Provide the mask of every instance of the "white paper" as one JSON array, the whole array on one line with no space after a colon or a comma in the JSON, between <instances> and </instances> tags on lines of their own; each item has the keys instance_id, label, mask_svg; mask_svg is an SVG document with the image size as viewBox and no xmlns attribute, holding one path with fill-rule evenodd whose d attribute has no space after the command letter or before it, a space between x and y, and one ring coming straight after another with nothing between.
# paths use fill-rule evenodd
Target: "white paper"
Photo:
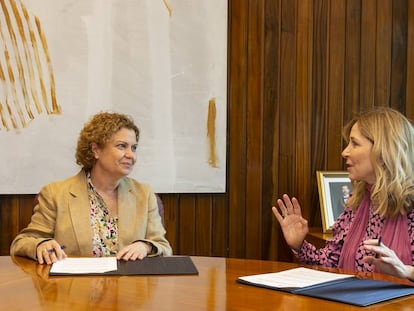
<instances>
[{"instance_id":1,"label":"white paper","mask_svg":"<svg viewBox=\"0 0 414 311\"><path fill-rule=\"evenodd\" d=\"M95 273L102 273L117 270L117 262L116 257L96 257L92 258L66 258L58 261L52 265L50 272L53 273L84 274Z\"/></svg>"},{"instance_id":2,"label":"white paper","mask_svg":"<svg viewBox=\"0 0 414 311\"><path fill-rule=\"evenodd\" d=\"M302 288L326 282L331 281L353 277L353 275L328 272L310 269L309 268L299 267L301 268L296 268L279 272L262 274L247 276L239 277L239 279L246 281L253 284L264 285L276 288Z\"/></svg>"}]
</instances>

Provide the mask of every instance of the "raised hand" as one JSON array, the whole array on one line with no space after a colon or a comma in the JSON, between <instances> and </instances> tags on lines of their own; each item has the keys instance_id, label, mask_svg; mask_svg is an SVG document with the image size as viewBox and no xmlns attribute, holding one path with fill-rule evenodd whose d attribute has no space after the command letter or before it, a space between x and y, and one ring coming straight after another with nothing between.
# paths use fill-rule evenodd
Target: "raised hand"
<instances>
[{"instance_id":1,"label":"raised hand","mask_svg":"<svg viewBox=\"0 0 414 311\"><path fill-rule=\"evenodd\" d=\"M280 225L286 241L289 246L295 250L299 250L309 230L307 220L304 219L301 214L301 208L299 203L297 199L293 197L291 200L287 194L283 194L282 199L277 200L279 211L275 206L271 207L274 214Z\"/></svg>"}]
</instances>

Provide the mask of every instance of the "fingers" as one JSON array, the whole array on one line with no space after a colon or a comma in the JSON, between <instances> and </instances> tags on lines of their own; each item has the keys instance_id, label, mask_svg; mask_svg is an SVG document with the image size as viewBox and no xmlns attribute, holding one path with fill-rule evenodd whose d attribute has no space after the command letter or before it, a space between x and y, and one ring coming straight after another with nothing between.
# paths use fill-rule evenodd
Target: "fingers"
<instances>
[{"instance_id":1,"label":"fingers","mask_svg":"<svg viewBox=\"0 0 414 311\"><path fill-rule=\"evenodd\" d=\"M284 194L282 197L283 201L283 205L287 212L287 213L292 212L293 212L293 206L292 202L290 198L287 194Z\"/></svg>"},{"instance_id":2,"label":"fingers","mask_svg":"<svg viewBox=\"0 0 414 311\"><path fill-rule=\"evenodd\" d=\"M43 264L45 263L49 265L57 261L57 259L56 255L53 250L54 249L48 249L47 247L41 246L43 247L38 247L37 254L37 256L39 264Z\"/></svg>"},{"instance_id":3,"label":"fingers","mask_svg":"<svg viewBox=\"0 0 414 311\"><path fill-rule=\"evenodd\" d=\"M123 259L121 260L127 261L131 260L133 261L139 258L141 256L137 253L132 252L134 251L127 251L125 252L118 252L116 257L117 257L118 261L119 260ZM140 259L142 259L141 257Z\"/></svg>"},{"instance_id":4,"label":"fingers","mask_svg":"<svg viewBox=\"0 0 414 311\"><path fill-rule=\"evenodd\" d=\"M279 200L278 198L277 203L281 212L282 219L283 218L284 218L288 215L288 211L284 203L280 198Z\"/></svg>"},{"instance_id":5,"label":"fingers","mask_svg":"<svg viewBox=\"0 0 414 311\"><path fill-rule=\"evenodd\" d=\"M291 200L290 198L287 194L283 194L282 199L278 199L277 202L280 212L278 211L276 207L273 207L272 210L279 222L283 220L286 217L293 214L300 215L301 215L301 210L300 205L297 199L294 196Z\"/></svg>"},{"instance_id":6,"label":"fingers","mask_svg":"<svg viewBox=\"0 0 414 311\"><path fill-rule=\"evenodd\" d=\"M146 257L148 253L148 249L146 244L142 242L139 241L127 246L118 252L116 256L118 260L122 260L126 261L130 260L134 261L135 260L141 260Z\"/></svg>"},{"instance_id":7,"label":"fingers","mask_svg":"<svg viewBox=\"0 0 414 311\"><path fill-rule=\"evenodd\" d=\"M297 199L296 198L292 198L293 208L293 212L296 214L301 214L301 208L299 203Z\"/></svg>"},{"instance_id":8,"label":"fingers","mask_svg":"<svg viewBox=\"0 0 414 311\"><path fill-rule=\"evenodd\" d=\"M48 241L41 243L37 246L36 252L37 258L39 264L47 264L49 265L54 263L63 258L66 258L67 256L62 247L54 240L48 240Z\"/></svg>"},{"instance_id":9,"label":"fingers","mask_svg":"<svg viewBox=\"0 0 414 311\"><path fill-rule=\"evenodd\" d=\"M288 195L284 194L282 197L282 199L278 199L277 202L278 205L281 212L282 217L284 218L290 214L292 211L293 213L292 203Z\"/></svg>"},{"instance_id":10,"label":"fingers","mask_svg":"<svg viewBox=\"0 0 414 311\"><path fill-rule=\"evenodd\" d=\"M372 255L376 258L379 258L379 256L386 256L392 250L390 250L382 243L380 239L368 239L363 242L364 248L369 251L374 253L374 255Z\"/></svg>"},{"instance_id":11,"label":"fingers","mask_svg":"<svg viewBox=\"0 0 414 311\"><path fill-rule=\"evenodd\" d=\"M279 223L282 222L284 217L282 217L282 216L279 212L277 208L274 205L272 208L272 211L276 218L279 222Z\"/></svg>"},{"instance_id":12,"label":"fingers","mask_svg":"<svg viewBox=\"0 0 414 311\"><path fill-rule=\"evenodd\" d=\"M363 260L368 263L374 265L378 272L389 274L397 277L406 278L411 275L411 265L405 265L399 258L394 251L386 247L382 247L382 249L378 250L382 246L373 246L369 245L364 247L367 249L372 251L377 248L376 254L372 255L367 255L363 257ZM375 255L379 255L378 257Z\"/></svg>"},{"instance_id":13,"label":"fingers","mask_svg":"<svg viewBox=\"0 0 414 311\"><path fill-rule=\"evenodd\" d=\"M125 258L128 258L132 255L128 255L128 249L124 248L117 252L116 256L117 260L122 260L120 259L127 260L129 260Z\"/></svg>"},{"instance_id":14,"label":"fingers","mask_svg":"<svg viewBox=\"0 0 414 311\"><path fill-rule=\"evenodd\" d=\"M381 242L381 239L368 239L370 240L365 240L363 243L364 248L369 252L373 253L372 257L376 259L381 259L382 262L385 262L390 263L390 259L391 260L397 259L399 262L399 259L395 252L391 249Z\"/></svg>"}]
</instances>

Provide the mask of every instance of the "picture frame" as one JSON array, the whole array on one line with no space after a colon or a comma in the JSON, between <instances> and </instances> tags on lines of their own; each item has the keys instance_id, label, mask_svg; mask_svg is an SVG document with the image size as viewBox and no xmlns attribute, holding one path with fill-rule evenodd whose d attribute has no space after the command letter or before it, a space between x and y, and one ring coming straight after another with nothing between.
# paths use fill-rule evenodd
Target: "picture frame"
<instances>
[{"instance_id":1,"label":"picture frame","mask_svg":"<svg viewBox=\"0 0 414 311\"><path fill-rule=\"evenodd\" d=\"M344 171L317 171L317 178L321 212L323 233L328 233L332 232L332 227L336 219L344 211L346 200L351 193L351 181L348 172Z\"/></svg>"}]
</instances>

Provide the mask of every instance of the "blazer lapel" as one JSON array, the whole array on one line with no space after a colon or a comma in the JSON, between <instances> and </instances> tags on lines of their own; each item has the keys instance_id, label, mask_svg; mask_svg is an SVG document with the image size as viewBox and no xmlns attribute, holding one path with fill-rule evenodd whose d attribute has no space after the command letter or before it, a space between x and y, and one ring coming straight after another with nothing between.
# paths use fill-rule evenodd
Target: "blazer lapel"
<instances>
[{"instance_id":1,"label":"blazer lapel","mask_svg":"<svg viewBox=\"0 0 414 311\"><path fill-rule=\"evenodd\" d=\"M120 249L134 241L134 236L136 224L137 216L136 201L136 197L133 192L130 185L126 179L122 179L119 185L118 190L118 233L119 249Z\"/></svg>"},{"instance_id":2,"label":"blazer lapel","mask_svg":"<svg viewBox=\"0 0 414 311\"><path fill-rule=\"evenodd\" d=\"M81 255L92 255L92 231L90 223L90 206L87 189L86 179L84 171L82 171L78 174L76 179L69 191L70 192L69 207L72 222L79 249Z\"/></svg>"}]
</instances>

